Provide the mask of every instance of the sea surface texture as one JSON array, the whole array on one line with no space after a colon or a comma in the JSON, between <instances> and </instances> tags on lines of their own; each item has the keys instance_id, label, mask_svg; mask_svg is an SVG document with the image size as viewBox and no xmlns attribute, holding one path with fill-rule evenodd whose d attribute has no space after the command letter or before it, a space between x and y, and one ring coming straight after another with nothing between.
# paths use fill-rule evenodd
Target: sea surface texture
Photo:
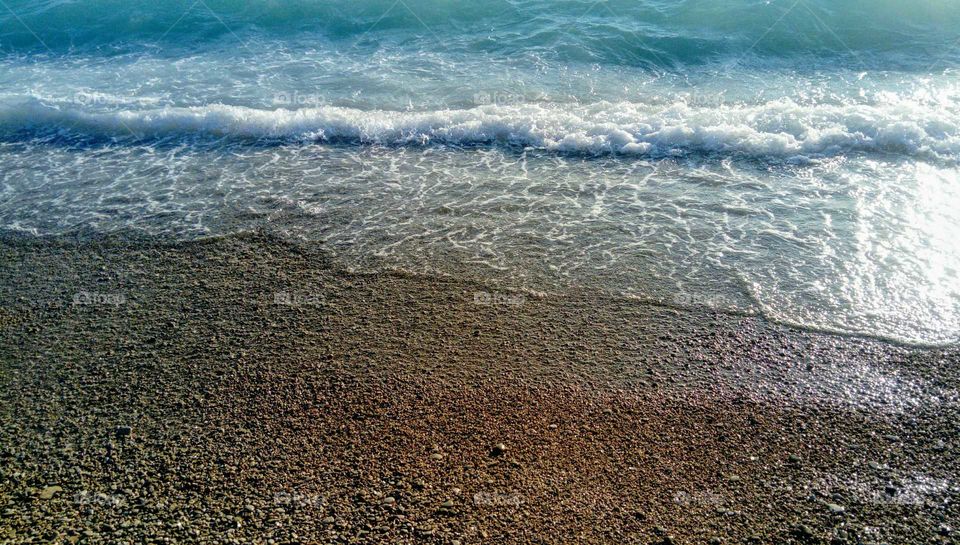
<instances>
[{"instance_id":1,"label":"sea surface texture","mask_svg":"<svg viewBox=\"0 0 960 545\"><path fill-rule=\"evenodd\" d=\"M761 314L780 323L922 344L947 344L960 338L960 7L956 0L488 0L239 1L235 0L3 0L0 13L0 231L39 235L139 233L181 240L260 229L322 245L347 267L464 275L546 293L581 288L668 303Z\"/></svg>"}]
</instances>

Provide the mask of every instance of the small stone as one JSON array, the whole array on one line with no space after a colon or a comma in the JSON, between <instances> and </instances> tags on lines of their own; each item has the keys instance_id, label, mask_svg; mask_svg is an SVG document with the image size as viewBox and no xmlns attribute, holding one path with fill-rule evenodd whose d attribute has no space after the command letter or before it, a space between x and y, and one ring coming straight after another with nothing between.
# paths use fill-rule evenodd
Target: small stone
<instances>
[{"instance_id":1,"label":"small stone","mask_svg":"<svg viewBox=\"0 0 960 545\"><path fill-rule=\"evenodd\" d=\"M491 456L502 456L506 452L507 448L505 444L501 443L497 443L490 452Z\"/></svg>"},{"instance_id":2,"label":"small stone","mask_svg":"<svg viewBox=\"0 0 960 545\"><path fill-rule=\"evenodd\" d=\"M441 504L437 511L441 515L453 516L457 516L460 514L456 508L456 504L451 500L447 500Z\"/></svg>"},{"instance_id":3,"label":"small stone","mask_svg":"<svg viewBox=\"0 0 960 545\"><path fill-rule=\"evenodd\" d=\"M789 462L793 464L800 464L802 460L799 456L795 454L791 454L789 457Z\"/></svg>"},{"instance_id":4,"label":"small stone","mask_svg":"<svg viewBox=\"0 0 960 545\"><path fill-rule=\"evenodd\" d=\"M396 500L394 497L390 496L387 496L383 501L384 504L393 504L397 501Z\"/></svg>"},{"instance_id":5,"label":"small stone","mask_svg":"<svg viewBox=\"0 0 960 545\"><path fill-rule=\"evenodd\" d=\"M938 529L938 533L943 536L947 536L951 535L952 531L952 529L948 526L944 524L941 524Z\"/></svg>"},{"instance_id":6,"label":"small stone","mask_svg":"<svg viewBox=\"0 0 960 545\"><path fill-rule=\"evenodd\" d=\"M712 545L721 545L722 541L719 537L714 537L710 539L709 544Z\"/></svg>"},{"instance_id":7,"label":"small stone","mask_svg":"<svg viewBox=\"0 0 960 545\"><path fill-rule=\"evenodd\" d=\"M331 516L330 516L323 518L323 523L328 524L332 524L335 522L335 518Z\"/></svg>"},{"instance_id":8,"label":"small stone","mask_svg":"<svg viewBox=\"0 0 960 545\"><path fill-rule=\"evenodd\" d=\"M558 425L556 424L551 424L547 427L551 430L555 430L558 429Z\"/></svg>"},{"instance_id":9,"label":"small stone","mask_svg":"<svg viewBox=\"0 0 960 545\"><path fill-rule=\"evenodd\" d=\"M430 455L430 458L433 460L441 460L443 459L443 455L439 453L434 453Z\"/></svg>"},{"instance_id":10,"label":"small stone","mask_svg":"<svg viewBox=\"0 0 960 545\"><path fill-rule=\"evenodd\" d=\"M58 493L63 491L62 487L58 486L48 486L41 491L39 495L39 499L47 500L51 499Z\"/></svg>"},{"instance_id":11,"label":"small stone","mask_svg":"<svg viewBox=\"0 0 960 545\"><path fill-rule=\"evenodd\" d=\"M828 503L827 506L828 510L833 514L842 514L845 512L845 508L840 505L832 503Z\"/></svg>"},{"instance_id":12,"label":"small stone","mask_svg":"<svg viewBox=\"0 0 960 545\"><path fill-rule=\"evenodd\" d=\"M795 527L794 532L796 535L802 539L809 539L813 537L813 533L811 529L807 525L803 524L800 524Z\"/></svg>"},{"instance_id":13,"label":"small stone","mask_svg":"<svg viewBox=\"0 0 960 545\"><path fill-rule=\"evenodd\" d=\"M742 479L739 475L733 474L731 474L727 476L727 480L731 482L738 482Z\"/></svg>"}]
</instances>

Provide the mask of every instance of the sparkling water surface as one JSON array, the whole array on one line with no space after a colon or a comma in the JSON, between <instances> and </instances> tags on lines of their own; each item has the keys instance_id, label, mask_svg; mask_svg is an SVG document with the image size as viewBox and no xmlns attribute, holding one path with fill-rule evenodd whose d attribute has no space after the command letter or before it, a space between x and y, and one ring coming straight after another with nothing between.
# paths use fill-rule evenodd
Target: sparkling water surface
<instances>
[{"instance_id":1,"label":"sparkling water surface","mask_svg":"<svg viewBox=\"0 0 960 545\"><path fill-rule=\"evenodd\" d=\"M763 314L777 322L929 345L953 342L960 336L960 76L960 5L947 1L894 2L824 1L506 1L471 3L447 0L332 2L148 2L15 0L0 24L0 228L43 235L92 231L143 231L184 240L265 227L292 237L321 242L346 265L361 269L389 267L472 276L546 292L584 286L637 297Z\"/></svg>"}]
</instances>

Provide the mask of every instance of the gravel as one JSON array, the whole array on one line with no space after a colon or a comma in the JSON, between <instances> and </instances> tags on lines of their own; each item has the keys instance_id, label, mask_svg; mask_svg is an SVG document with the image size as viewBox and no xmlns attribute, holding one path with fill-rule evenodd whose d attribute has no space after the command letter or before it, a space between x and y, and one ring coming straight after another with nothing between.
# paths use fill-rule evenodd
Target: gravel
<instances>
[{"instance_id":1,"label":"gravel","mask_svg":"<svg viewBox=\"0 0 960 545\"><path fill-rule=\"evenodd\" d=\"M672 309L598 294L534 295L509 308L473 305L473 292L501 289L460 280L395 273L353 274L335 270L325 253L258 234L188 243L122 239L78 240L3 239L0 249L0 543L618 543L892 543L949 543L958 524L958 350L922 349L783 328L754 317ZM124 294L125 304L99 307L73 306L72 295L81 290ZM303 305L277 304L275 293L296 293Z\"/></svg>"}]
</instances>

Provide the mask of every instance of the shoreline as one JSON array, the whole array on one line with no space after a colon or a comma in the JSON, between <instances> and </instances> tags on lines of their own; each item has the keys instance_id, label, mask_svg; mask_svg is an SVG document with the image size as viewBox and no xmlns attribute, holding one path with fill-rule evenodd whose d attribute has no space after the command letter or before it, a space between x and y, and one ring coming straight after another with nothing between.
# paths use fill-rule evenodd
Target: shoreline
<instances>
[{"instance_id":1,"label":"shoreline","mask_svg":"<svg viewBox=\"0 0 960 545\"><path fill-rule=\"evenodd\" d=\"M137 542L146 534L156 542L319 543L690 543L952 543L959 525L960 347L926 348L793 329L753 317L667 307L621 299L525 296L520 302L475 282L400 274L350 274L334 270L324 253L256 234L180 243L111 238L84 242L13 237L0 238L0 340L2 399L0 542Z\"/></svg>"},{"instance_id":2,"label":"shoreline","mask_svg":"<svg viewBox=\"0 0 960 545\"><path fill-rule=\"evenodd\" d=\"M880 343L909 350L953 351L960 348L960 339L952 341L921 341L848 330L839 327L811 325L770 318L759 308L720 308L695 303L687 304L653 296L611 291L592 285L561 284L535 287L507 283L497 284L500 280L484 276L470 276L463 270L442 271L433 269L422 272L375 261L356 267L346 265L327 253L319 241L287 237L261 226L225 234L219 234L183 239L133 230L123 230L107 233L80 231L57 235L53 234L37 235L20 231L0 231L0 246L37 245L50 245L58 247L88 246L109 249L151 248L159 250L170 250L183 247L228 244L232 241L252 241L256 244L279 245L299 254L309 255L332 274L345 277L385 277L411 278L427 283L436 281L451 282L493 293L520 295L524 297L592 300L604 303L624 303L661 309L671 312L728 316L732 318L755 318L774 328L787 331Z\"/></svg>"}]
</instances>

